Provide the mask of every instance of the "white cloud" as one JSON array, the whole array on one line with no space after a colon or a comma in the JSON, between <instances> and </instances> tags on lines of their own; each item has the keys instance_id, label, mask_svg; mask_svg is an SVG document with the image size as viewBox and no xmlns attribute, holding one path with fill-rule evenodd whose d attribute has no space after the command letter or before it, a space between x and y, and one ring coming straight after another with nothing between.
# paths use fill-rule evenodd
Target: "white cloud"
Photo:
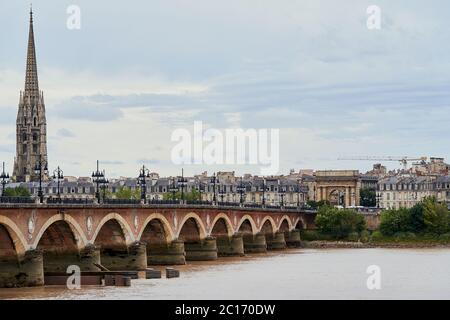
<instances>
[{"instance_id":1,"label":"white cloud","mask_svg":"<svg viewBox=\"0 0 450 320\"><path fill-rule=\"evenodd\" d=\"M246 128L280 128L282 136L282 170L299 165L314 168L327 168L351 165L366 168L371 164L336 162L337 157L343 153L372 155L399 154L450 156L446 147L447 125L450 120L450 86L449 34L441 31L449 28L448 12L450 4L444 1L435 1L440 11L421 1L377 1L382 10L382 30L370 31L365 27L366 9L370 1L352 0L338 3L332 0L286 1L280 3L268 0L196 1L138 1L132 5L99 1L79 1L83 22L81 31L67 31L64 21L66 3L41 2L34 10L40 87L44 91L47 108L50 162L66 166L66 170L80 176L90 172L97 158L107 160L103 165L111 172L134 176L141 161L166 175L179 170L170 163L170 133L178 127L191 127L196 119L203 121L206 127L242 126ZM0 154L12 163L15 139L14 133L19 91L23 88L27 25L27 4L5 1L0 12L0 38L7 42L0 53ZM196 172L218 169L193 167ZM252 170L238 167L237 171Z\"/></svg>"}]
</instances>

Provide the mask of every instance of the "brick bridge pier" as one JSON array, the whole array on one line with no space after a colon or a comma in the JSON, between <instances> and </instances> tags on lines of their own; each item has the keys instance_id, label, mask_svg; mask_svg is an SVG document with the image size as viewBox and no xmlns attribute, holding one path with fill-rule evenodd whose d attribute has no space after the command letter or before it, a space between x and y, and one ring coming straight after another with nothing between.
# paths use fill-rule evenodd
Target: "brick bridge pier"
<instances>
[{"instance_id":1,"label":"brick bridge pier","mask_svg":"<svg viewBox=\"0 0 450 320\"><path fill-rule=\"evenodd\" d=\"M262 253L268 250L284 249L288 246L298 246L300 242L300 229L313 227L315 214L305 211L244 208L220 208L211 206L161 205L78 205L1 204L0 209L0 287L33 286L44 285L44 272L66 272L68 265L79 265L82 271L100 271L96 265L101 265L111 270L143 270L149 265L171 265L184 264L190 260L213 260L220 256L244 255L246 253Z\"/></svg>"}]
</instances>

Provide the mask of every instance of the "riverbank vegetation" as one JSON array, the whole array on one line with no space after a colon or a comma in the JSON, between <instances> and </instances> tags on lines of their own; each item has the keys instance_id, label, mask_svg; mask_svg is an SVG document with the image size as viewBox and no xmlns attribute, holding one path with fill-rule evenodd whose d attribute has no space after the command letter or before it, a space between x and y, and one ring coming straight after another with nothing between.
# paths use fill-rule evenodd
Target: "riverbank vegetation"
<instances>
[{"instance_id":1,"label":"riverbank vegetation","mask_svg":"<svg viewBox=\"0 0 450 320\"><path fill-rule=\"evenodd\" d=\"M414 246L450 244L450 214L446 205L439 203L434 197L424 198L422 202L409 209L404 208L383 210L381 214L381 220L379 229L370 231L366 229L365 217L353 210L347 209L337 209L326 204L319 207L315 222L317 230L303 230L301 235L303 240L308 241L337 241L360 242L376 245L402 244Z\"/></svg>"}]
</instances>

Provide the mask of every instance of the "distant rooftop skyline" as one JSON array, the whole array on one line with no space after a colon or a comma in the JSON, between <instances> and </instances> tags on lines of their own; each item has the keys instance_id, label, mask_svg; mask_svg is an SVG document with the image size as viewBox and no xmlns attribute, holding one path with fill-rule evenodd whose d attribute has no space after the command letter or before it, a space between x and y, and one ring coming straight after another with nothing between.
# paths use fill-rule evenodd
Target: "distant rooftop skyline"
<instances>
[{"instance_id":1,"label":"distant rooftop skyline","mask_svg":"<svg viewBox=\"0 0 450 320\"><path fill-rule=\"evenodd\" d=\"M202 121L211 128L280 128L280 174L288 174L290 169L357 169L364 173L374 165L369 161L337 161L342 156L420 156L450 158L447 127L450 120L450 51L448 10L450 2L433 0L433 7L421 1L376 1L382 12L381 30L368 30L366 9L372 1L351 0L338 4L330 0L288 1L283 2L238 0L224 2L198 1L135 1L131 4L81 0L75 3L81 10L81 30L69 30L66 26L68 3L39 0L33 2L35 37L40 89L44 91L48 126L48 152L50 171L60 165L68 176L88 176L98 158L110 177L135 176L143 162L153 171L167 176L180 174L182 168L171 163L171 133L178 128L192 129L194 121ZM6 162L8 171L12 173L15 150L15 122L20 91L24 89L29 3L3 1L0 5L0 160ZM200 166L184 166L187 175L218 171L259 174L258 168L253 166ZM402 166L394 162L381 162L391 170Z\"/></svg>"}]
</instances>

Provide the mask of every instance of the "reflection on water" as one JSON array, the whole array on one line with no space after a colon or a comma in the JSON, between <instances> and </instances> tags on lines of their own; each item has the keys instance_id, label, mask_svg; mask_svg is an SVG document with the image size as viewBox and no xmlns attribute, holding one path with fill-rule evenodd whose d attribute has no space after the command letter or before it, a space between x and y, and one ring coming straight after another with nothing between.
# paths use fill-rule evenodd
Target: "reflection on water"
<instances>
[{"instance_id":1,"label":"reflection on water","mask_svg":"<svg viewBox=\"0 0 450 320\"><path fill-rule=\"evenodd\" d=\"M176 266L181 272L181 278L169 279L133 280L131 288L103 287L84 287L80 290L69 290L59 287L24 288L16 289L0 289L0 299L450 299L450 274L447 269L450 264L450 249L336 249L328 250L296 249L279 252L272 252L265 255L253 255L242 258L224 258L211 262L193 262L185 266ZM366 281L369 276L366 272L368 265L378 265L381 269L381 290L367 290Z\"/></svg>"}]
</instances>

